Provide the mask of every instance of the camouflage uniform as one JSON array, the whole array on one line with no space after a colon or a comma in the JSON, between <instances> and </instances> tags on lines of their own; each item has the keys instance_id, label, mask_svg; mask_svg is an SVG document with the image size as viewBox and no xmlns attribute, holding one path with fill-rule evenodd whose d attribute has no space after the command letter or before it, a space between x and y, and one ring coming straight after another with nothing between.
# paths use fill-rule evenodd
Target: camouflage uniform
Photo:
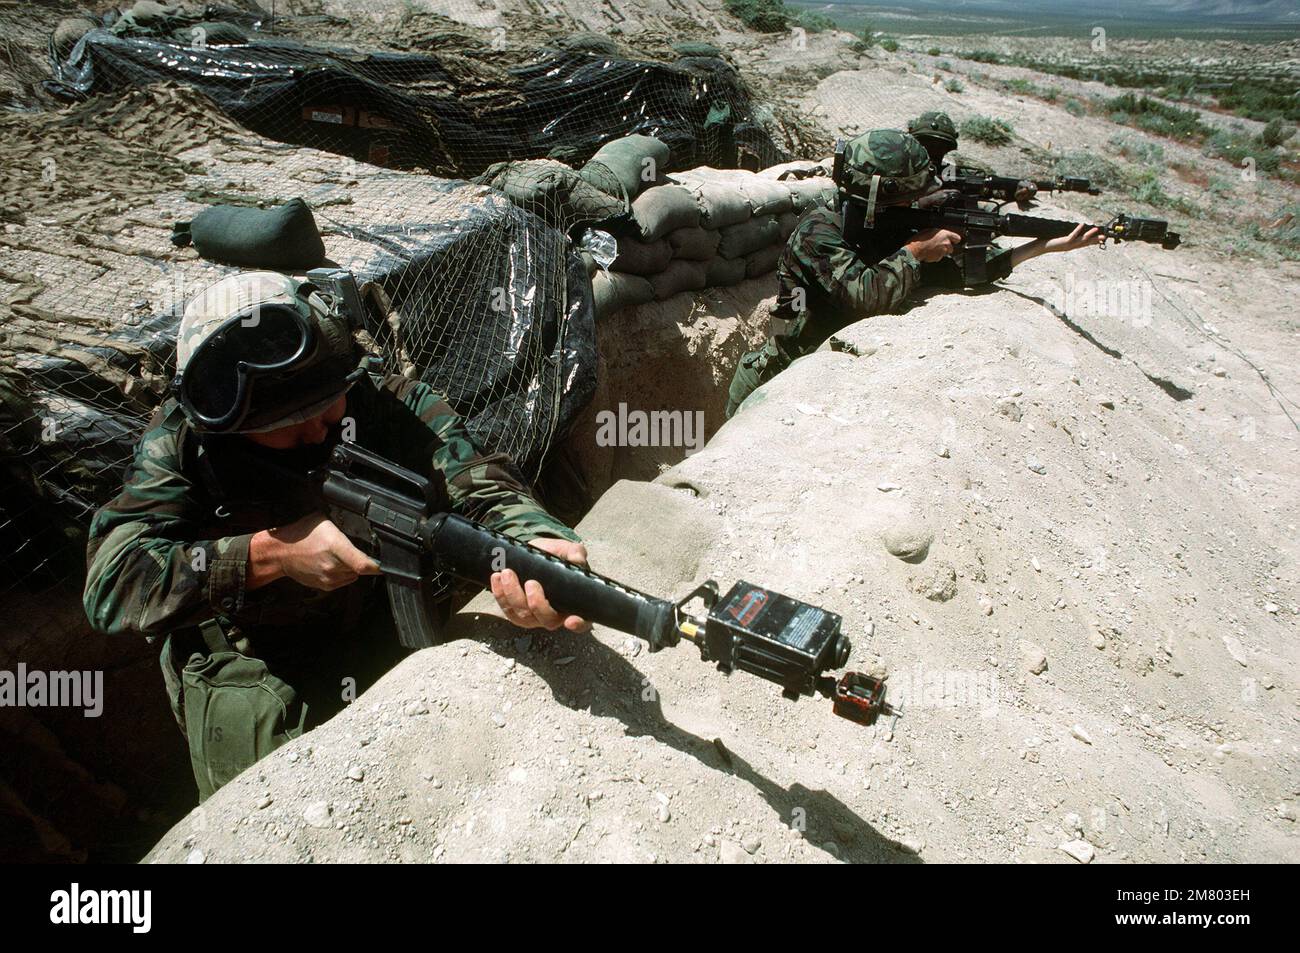
<instances>
[{"instance_id":1,"label":"camouflage uniform","mask_svg":"<svg viewBox=\"0 0 1300 953\"><path fill-rule=\"evenodd\" d=\"M790 237L777 268L778 296L772 315L784 324L784 330L769 337L762 347L743 356L730 385L726 414L732 416L749 394L799 358L817 349L827 338L853 322L881 313L898 311L919 287L963 288L962 271L951 258L924 264L903 247L910 237L909 232L872 229L866 242L856 245L844 238L842 213L820 207L804 215ZM929 174L929 159L917 141L900 133L878 130L851 141L845 156L845 181L840 187L862 192L872 176L860 170L881 167L898 170L908 188L919 195L935 184ZM988 281L1004 278L1011 271L1010 252L998 250L989 256ZM900 155L883 151L880 141L905 151ZM884 131L894 140L886 138L866 142ZM854 146L861 147L855 159Z\"/></svg>"},{"instance_id":2,"label":"camouflage uniform","mask_svg":"<svg viewBox=\"0 0 1300 953\"><path fill-rule=\"evenodd\" d=\"M187 736L201 795L205 797L249 763L341 708L345 678L359 691L396 660L399 651L380 577L364 576L352 584L326 593L284 578L252 591L246 589L250 537L257 531L289 523L317 509L304 482L277 477L271 466L302 472L325 461L328 445L291 451L262 449L238 434L197 434L174 400L161 405L139 443L121 494L97 512L90 527L84 609L95 628L108 634L128 632L166 638L162 654L163 672L175 714ZM512 473L507 456L478 452L458 415L427 385L395 376L382 380L365 376L348 391L344 425L353 424L357 443L417 472L441 471L454 510L524 542L541 536L577 540L573 531L547 514ZM258 665L250 680L281 697L285 723L273 736L215 754L185 719L194 709L182 695L203 674L183 675L211 656L214 623L242 665ZM252 731L240 709L214 730L247 734Z\"/></svg>"}]
</instances>

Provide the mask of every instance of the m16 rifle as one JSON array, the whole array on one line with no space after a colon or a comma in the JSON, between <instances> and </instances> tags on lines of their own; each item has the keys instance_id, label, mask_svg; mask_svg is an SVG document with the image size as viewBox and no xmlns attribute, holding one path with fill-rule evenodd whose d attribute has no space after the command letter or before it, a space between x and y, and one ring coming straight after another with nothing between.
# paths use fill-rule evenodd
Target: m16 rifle
<instances>
[{"instance_id":1,"label":"m16 rifle","mask_svg":"<svg viewBox=\"0 0 1300 953\"><path fill-rule=\"evenodd\" d=\"M818 694L831 698L835 714L869 725L880 713L889 713L882 680L851 671L837 679L824 673L846 665L851 648L839 615L741 580L722 596L715 582L707 582L676 603L636 590L450 512L445 487L351 443L343 443L334 448L329 465L312 473L312 483L334 524L376 558L384 575L400 641L411 649L436 644L439 588L434 581L441 572L487 587L494 572L513 569L522 581L537 580L554 609L640 637L653 653L686 639L696 644L702 660L714 662L721 671L743 670L779 685L787 697ZM704 605L704 615L689 614L686 607L697 599Z\"/></svg>"},{"instance_id":2,"label":"m16 rifle","mask_svg":"<svg viewBox=\"0 0 1300 953\"><path fill-rule=\"evenodd\" d=\"M964 199L1009 202L1014 201L1023 181L1029 181L1038 192L1075 192L1097 195L1101 194L1101 190L1091 184L1090 180L1076 177L1058 176L1050 179L1032 180L1022 180L1017 178L976 173L968 170L958 170L956 175L945 177L942 181L943 189L955 191Z\"/></svg>"},{"instance_id":3,"label":"m16 rifle","mask_svg":"<svg viewBox=\"0 0 1300 953\"><path fill-rule=\"evenodd\" d=\"M925 208L902 206L876 207L869 217L866 203L851 197L845 202L843 232L850 242L859 242L874 228L915 232L933 228L951 230L963 236L960 251L965 276L969 283L977 284L986 280L987 255L993 239L998 236L1040 238L1066 237L1082 224L1089 228L1098 228L1106 238L1116 242L1137 241L1159 245L1166 250L1180 246L1181 238L1176 232L1169 231L1167 221L1118 214L1105 224L1095 225L1017 214L1004 214L976 209L942 205Z\"/></svg>"}]
</instances>

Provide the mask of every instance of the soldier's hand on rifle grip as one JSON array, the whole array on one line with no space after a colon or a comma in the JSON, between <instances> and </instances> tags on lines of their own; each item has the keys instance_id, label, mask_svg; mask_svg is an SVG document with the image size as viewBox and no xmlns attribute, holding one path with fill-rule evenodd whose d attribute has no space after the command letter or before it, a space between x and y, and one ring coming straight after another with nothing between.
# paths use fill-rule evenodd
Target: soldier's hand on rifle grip
<instances>
[{"instance_id":1,"label":"soldier's hand on rifle grip","mask_svg":"<svg viewBox=\"0 0 1300 953\"><path fill-rule=\"evenodd\" d=\"M950 255L962 241L962 237L959 233L945 229L931 229L920 230L905 246L920 262L937 262Z\"/></svg>"},{"instance_id":2,"label":"soldier's hand on rifle grip","mask_svg":"<svg viewBox=\"0 0 1300 953\"><path fill-rule=\"evenodd\" d=\"M309 588L328 591L353 583L362 575L374 575L380 572L379 564L354 546L338 527L322 513L312 513L290 524L254 534L250 541L246 589L255 589L281 578L287 577Z\"/></svg>"},{"instance_id":3,"label":"soldier's hand on rifle grip","mask_svg":"<svg viewBox=\"0 0 1300 953\"><path fill-rule=\"evenodd\" d=\"M532 579L521 582L514 570L507 569L492 574L490 582L492 593L507 620L521 628L542 628L553 631L561 628L577 633L588 631L591 626L581 616L562 615L551 606L541 585ZM539 538L531 541L530 545L576 564L587 566L587 550L581 543L556 538Z\"/></svg>"}]
</instances>

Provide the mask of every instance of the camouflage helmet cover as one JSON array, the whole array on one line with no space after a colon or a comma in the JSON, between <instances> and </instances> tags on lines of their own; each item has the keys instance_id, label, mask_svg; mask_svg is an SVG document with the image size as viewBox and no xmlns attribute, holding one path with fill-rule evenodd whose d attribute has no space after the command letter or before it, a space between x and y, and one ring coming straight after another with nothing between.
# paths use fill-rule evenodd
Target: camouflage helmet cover
<instances>
[{"instance_id":1,"label":"camouflage helmet cover","mask_svg":"<svg viewBox=\"0 0 1300 953\"><path fill-rule=\"evenodd\" d=\"M949 143L955 149L958 141L958 133L954 123L947 113L939 111L928 111L909 121L908 126L908 132L918 139L934 139Z\"/></svg>"},{"instance_id":2,"label":"camouflage helmet cover","mask_svg":"<svg viewBox=\"0 0 1300 953\"><path fill-rule=\"evenodd\" d=\"M892 203L912 199L931 191L935 183L929 155L921 144L910 134L896 130L877 129L856 137L845 144L841 172L836 184L848 195L867 197L873 177L879 176L878 201Z\"/></svg>"},{"instance_id":3,"label":"camouflage helmet cover","mask_svg":"<svg viewBox=\"0 0 1300 953\"><path fill-rule=\"evenodd\" d=\"M241 315L256 314L256 309L269 304L292 307L315 325L321 343L313 358L302 365L302 370L328 360L356 366L356 347L346 320L337 316L311 284L274 272L244 272L223 278L198 293L187 305L180 323L177 340L177 372L183 372L199 346L224 326ZM270 422L260 426L238 428L235 432L252 433L269 431L314 419L330 407L349 389L357 375L340 375L338 391L326 399L314 401L303 407L288 406ZM273 408L261 408L262 416Z\"/></svg>"}]
</instances>

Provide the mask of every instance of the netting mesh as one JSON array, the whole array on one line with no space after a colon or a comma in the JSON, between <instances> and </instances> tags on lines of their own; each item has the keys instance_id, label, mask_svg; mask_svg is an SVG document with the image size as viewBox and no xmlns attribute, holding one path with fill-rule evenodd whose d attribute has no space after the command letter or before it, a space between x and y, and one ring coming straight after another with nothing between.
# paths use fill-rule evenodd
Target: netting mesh
<instances>
[{"instance_id":1,"label":"netting mesh","mask_svg":"<svg viewBox=\"0 0 1300 953\"><path fill-rule=\"evenodd\" d=\"M206 284L238 270L171 245L170 227L214 204L272 206L298 196L311 204L331 261L382 287L389 308L367 328L387 370L422 378L447 395L483 445L509 453L529 481L542 472L549 450L594 391L595 360L590 281L572 240L581 226L626 211L631 195L605 181L603 193L575 175L602 145L628 134L654 135L670 153L654 176L696 165L762 167L785 158L740 76L721 58L691 55L664 61L627 57L588 39L526 51L496 51L489 40L445 54L353 49L328 42L328 20L266 17L264 11L211 6L163 22L102 21L78 39L52 38L50 91L71 105L42 115L4 118L7 154L0 273L6 307L0 328L0 481L0 552L8 585L36 586L79 577L88 517L118 490L135 441L174 373L175 329L185 302Z\"/></svg>"}]
</instances>

